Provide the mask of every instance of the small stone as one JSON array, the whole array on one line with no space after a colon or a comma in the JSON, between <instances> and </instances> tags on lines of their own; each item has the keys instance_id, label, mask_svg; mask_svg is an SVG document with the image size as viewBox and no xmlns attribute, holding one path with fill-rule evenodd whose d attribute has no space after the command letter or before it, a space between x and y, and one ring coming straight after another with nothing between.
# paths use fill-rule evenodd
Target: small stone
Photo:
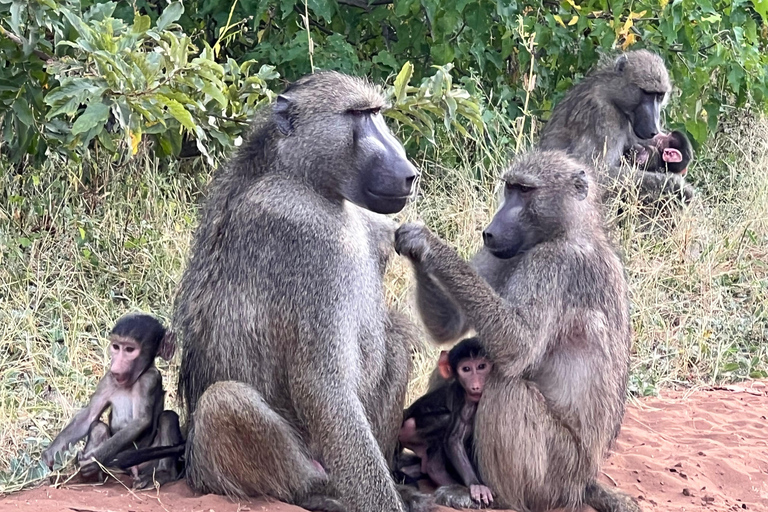
<instances>
[{"instance_id":1,"label":"small stone","mask_svg":"<svg viewBox=\"0 0 768 512\"><path fill-rule=\"evenodd\" d=\"M692 496L692 495L689 489L687 488L683 488L682 493L685 496Z\"/></svg>"}]
</instances>

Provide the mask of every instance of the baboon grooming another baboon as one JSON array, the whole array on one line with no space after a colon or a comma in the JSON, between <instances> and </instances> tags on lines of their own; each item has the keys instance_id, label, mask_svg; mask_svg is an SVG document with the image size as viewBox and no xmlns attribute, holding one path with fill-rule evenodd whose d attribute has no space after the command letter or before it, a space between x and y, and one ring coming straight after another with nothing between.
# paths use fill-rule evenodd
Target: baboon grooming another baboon
<instances>
[{"instance_id":1,"label":"baboon grooming another baboon","mask_svg":"<svg viewBox=\"0 0 768 512\"><path fill-rule=\"evenodd\" d=\"M651 139L661 131L660 115L671 88L668 72L661 57L647 50L638 50L619 55L611 65L602 66L573 86L555 107L541 134L539 148L543 150L563 150L591 166L597 161L596 172L601 185L610 185L625 172L633 172L632 177L644 197L657 198L664 194L675 194L689 201L693 196L694 190L680 175L657 172L621 165L622 155L638 141Z\"/></svg>"},{"instance_id":2,"label":"baboon grooming another baboon","mask_svg":"<svg viewBox=\"0 0 768 512\"><path fill-rule=\"evenodd\" d=\"M213 176L176 301L174 323L184 348L180 371L180 393L191 416L186 455L188 483L196 490L234 495L267 495L315 510L404 511L388 466L394 456L411 362L410 347L416 338L412 325L385 305L381 270L392 250L394 223L380 214L401 211L409 197L417 172L380 115L385 102L378 90L363 80L329 71L302 78L287 88L256 120L252 131L229 164Z\"/></svg>"},{"instance_id":3,"label":"baboon grooming another baboon","mask_svg":"<svg viewBox=\"0 0 768 512\"><path fill-rule=\"evenodd\" d=\"M586 502L599 510L640 510L629 497L606 489L595 482L602 461L619 431L623 416L631 338L627 286L621 261L607 239L597 205L594 184L584 165L560 152L532 152L517 158L503 175L505 190L503 203L483 234L484 246L470 265L421 224L405 224L396 233L396 251L412 260L417 276L417 303L427 329L438 343L454 340L473 328L494 364L477 410L474 441L481 479L494 491L498 504L523 512L538 512L559 507L578 507ZM467 508L471 503L462 487L438 489L438 501Z\"/></svg>"}]
</instances>

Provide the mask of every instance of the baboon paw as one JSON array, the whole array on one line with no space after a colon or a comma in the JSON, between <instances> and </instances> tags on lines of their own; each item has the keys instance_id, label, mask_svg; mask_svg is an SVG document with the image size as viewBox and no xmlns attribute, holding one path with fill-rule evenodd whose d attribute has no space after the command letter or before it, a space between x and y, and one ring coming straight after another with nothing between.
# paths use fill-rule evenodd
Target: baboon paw
<instances>
[{"instance_id":1,"label":"baboon paw","mask_svg":"<svg viewBox=\"0 0 768 512\"><path fill-rule=\"evenodd\" d=\"M419 263L423 261L430 251L429 238L429 231L423 223L407 223L400 226L395 233L395 250L401 255L407 257L415 262Z\"/></svg>"},{"instance_id":2,"label":"baboon paw","mask_svg":"<svg viewBox=\"0 0 768 512\"><path fill-rule=\"evenodd\" d=\"M300 507L313 512L346 512L347 508L337 499L323 495L310 495L297 503Z\"/></svg>"}]
</instances>

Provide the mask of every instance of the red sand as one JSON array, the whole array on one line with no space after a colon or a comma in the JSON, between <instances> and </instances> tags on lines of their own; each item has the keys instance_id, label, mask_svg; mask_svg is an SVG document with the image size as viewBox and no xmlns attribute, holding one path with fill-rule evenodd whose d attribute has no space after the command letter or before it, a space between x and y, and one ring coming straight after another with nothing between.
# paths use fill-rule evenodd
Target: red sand
<instances>
[{"instance_id":1,"label":"red sand","mask_svg":"<svg viewBox=\"0 0 768 512\"><path fill-rule=\"evenodd\" d=\"M643 399L638 406L630 406L615 451L604 465L603 481L637 497L644 510L670 512L709 511L768 510L768 388L762 381L706 391L686 392L666 391L661 398ZM102 486L84 485L55 488L47 486L0 497L0 511L149 512L227 512L232 511L299 512L303 509L284 504L261 501L234 503L220 496L200 496L190 491L182 481L164 487L160 493L155 491L131 492L116 482Z\"/></svg>"}]
</instances>

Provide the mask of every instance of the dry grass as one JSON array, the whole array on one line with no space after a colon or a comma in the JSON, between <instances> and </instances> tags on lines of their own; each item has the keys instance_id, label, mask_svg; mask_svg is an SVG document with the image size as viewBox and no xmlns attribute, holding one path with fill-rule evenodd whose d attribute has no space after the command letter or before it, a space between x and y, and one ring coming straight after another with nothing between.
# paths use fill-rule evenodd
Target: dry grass
<instances>
[{"instance_id":1,"label":"dry grass","mask_svg":"<svg viewBox=\"0 0 768 512\"><path fill-rule=\"evenodd\" d=\"M161 171L150 160L141 160L124 169L99 168L96 182L86 187L79 185L81 171L53 161L46 170L24 172L23 178L5 170L0 177L0 423L0 492L10 492L45 476L38 455L93 390L108 361L105 334L120 314L133 309L148 310L167 320L196 216L196 203L208 172ZM669 384L700 385L752 376L765 377L768 361L768 123L762 120L746 132L720 135L693 167L690 175L703 195L683 212L646 216L634 205L624 207L621 217L613 220L615 238L625 258L632 292L635 338L631 391L643 395ZM442 167L439 154L424 162L419 197L397 220L420 218L468 258L478 248L480 231L493 214L494 187L504 157L498 147L490 145L478 148L485 165L459 157L456 166ZM397 257L387 273L387 300L403 309L410 309L410 268ZM429 346L415 355L416 369L411 386L411 398L422 392L439 350ZM178 355L172 364L161 363L170 406L174 408ZM66 174L61 167L75 169Z\"/></svg>"}]
</instances>

